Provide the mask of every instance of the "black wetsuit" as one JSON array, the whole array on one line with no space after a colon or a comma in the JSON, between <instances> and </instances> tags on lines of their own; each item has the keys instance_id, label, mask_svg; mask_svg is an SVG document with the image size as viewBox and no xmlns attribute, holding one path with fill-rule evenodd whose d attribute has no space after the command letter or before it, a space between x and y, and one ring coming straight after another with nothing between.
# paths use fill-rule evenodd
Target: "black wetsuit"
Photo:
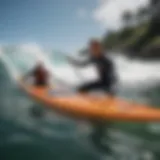
<instances>
[{"instance_id":1,"label":"black wetsuit","mask_svg":"<svg viewBox=\"0 0 160 160\"><path fill-rule=\"evenodd\" d=\"M42 86L46 86L47 85L48 75L47 71L43 70L41 70L35 69L33 72L33 74L35 78L35 85Z\"/></svg>"},{"instance_id":2,"label":"black wetsuit","mask_svg":"<svg viewBox=\"0 0 160 160\"><path fill-rule=\"evenodd\" d=\"M80 92L84 92L88 91L95 90L99 89L104 91L107 92L113 93L112 87L113 89L113 84L115 83L116 79L114 66L112 61L108 58L102 55L103 56L97 57L92 57L87 61L83 63L81 63L81 67L82 65L86 65L91 63L95 64L96 67L98 72L99 78L100 79L94 82L91 82L87 84L85 84L78 88L78 89Z\"/></svg>"},{"instance_id":3,"label":"black wetsuit","mask_svg":"<svg viewBox=\"0 0 160 160\"><path fill-rule=\"evenodd\" d=\"M34 70L30 72L25 76L28 77L30 76L34 78L34 85L37 86L46 86L48 83L48 73L45 69L37 67L35 68L34 69Z\"/></svg>"},{"instance_id":4,"label":"black wetsuit","mask_svg":"<svg viewBox=\"0 0 160 160\"><path fill-rule=\"evenodd\" d=\"M90 57L88 61L84 62L76 62L74 63L80 66L85 66L91 63L95 65L96 66L99 77L99 80L85 84L78 88L78 91L81 92L85 92L93 90L102 90L110 94L115 94L113 89L113 85L114 85L117 79L116 80L116 76L113 62L102 54L102 56L98 57ZM111 154L111 150L109 146L107 145L102 144L102 139L107 131L106 128L106 126L110 125L109 121L107 124L103 122L95 121L93 124L94 130L92 134L91 133L91 138L94 145L102 152L106 152L110 154Z\"/></svg>"}]
</instances>

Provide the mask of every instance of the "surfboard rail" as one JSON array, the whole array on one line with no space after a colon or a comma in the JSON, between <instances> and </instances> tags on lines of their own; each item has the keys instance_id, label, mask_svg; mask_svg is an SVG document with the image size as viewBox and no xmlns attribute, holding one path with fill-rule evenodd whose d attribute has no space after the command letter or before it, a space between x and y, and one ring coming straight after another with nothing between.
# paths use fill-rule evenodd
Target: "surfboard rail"
<instances>
[{"instance_id":1,"label":"surfboard rail","mask_svg":"<svg viewBox=\"0 0 160 160\"><path fill-rule=\"evenodd\" d=\"M93 98L80 94L65 96L64 95L60 96L55 96L48 93L52 89L49 87L36 87L25 84L22 81L19 83L21 88L32 98L42 103L48 107L55 110L68 114L71 116L95 120L114 121L138 122L160 122L160 109L145 105L141 104L138 104L131 102L115 97L101 97Z\"/></svg>"}]
</instances>

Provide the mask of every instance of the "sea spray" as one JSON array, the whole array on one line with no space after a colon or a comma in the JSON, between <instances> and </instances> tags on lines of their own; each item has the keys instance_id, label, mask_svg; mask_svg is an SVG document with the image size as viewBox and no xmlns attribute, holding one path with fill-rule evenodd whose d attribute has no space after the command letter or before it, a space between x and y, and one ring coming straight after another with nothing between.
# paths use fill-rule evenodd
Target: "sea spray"
<instances>
[{"instance_id":1,"label":"sea spray","mask_svg":"<svg viewBox=\"0 0 160 160\"><path fill-rule=\"evenodd\" d=\"M1 57L2 62L4 63L7 70L12 80L15 80L13 81L17 80L18 76L19 78L21 74L19 70L17 68L16 69L14 65L4 53Z\"/></svg>"},{"instance_id":2,"label":"sea spray","mask_svg":"<svg viewBox=\"0 0 160 160\"><path fill-rule=\"evenodd\" d=\"M62 85L62 81L65 86L75 86L79 85L88 81L94 80L97 78L94 73L96 72L93 66L90 66L81 70L81 74L82 74L84 78L82 79L79 78L72 69L72 67L65 62L61 63L57 62L57 56L62 56L64 55L59 52L47 52L43 51L39 45L35 44L24 44L26 45L21 45L13 47L8 51L4 49L6 47L1 47L2 49L3 54L0 54L2 58L2 55L7 55L10 59L12 62L14 58L14 64L18 70L22 73L24 73L30 70L35 66L36 62L40 60L43 61L47 68L50 72L53 78L51 79L52 83L59 81ZM115 63L117 72L119 79L119 84L117 85L123 86L127 86L125 85L135 88L141 88L146 87L149 85L153 85L153 82L158 82L160 79L160 70L159 72L160 65L159 63L149 62L147 62L129 59L124 56L120 55L115 55L117 56L111 56L111 57Z\"/></svg>"}]
</instances>

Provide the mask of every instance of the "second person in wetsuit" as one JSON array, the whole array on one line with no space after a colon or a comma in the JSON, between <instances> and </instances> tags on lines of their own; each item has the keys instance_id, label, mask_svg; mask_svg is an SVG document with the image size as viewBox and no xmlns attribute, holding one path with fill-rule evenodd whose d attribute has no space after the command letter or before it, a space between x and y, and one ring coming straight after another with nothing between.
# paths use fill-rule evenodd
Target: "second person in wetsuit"
<instances>
[{"instance_id":1,"label":"second person in wetsuit","mask_svg":"<svg viewBox=\"0 0 160 160\"><path fill-rule=\"evenodd\" d=\"M38 62L34 68L28 73L23 77L23 80L27 80L29 78L33 78L33 85L37 87L47 87L49 84L49 77L50 79L49 73L46 69L43 63L42 62ZM39 106L39 104L34 104L33 102L33 104L30 108L30 112L31 116L36 117L34 118L39 118L43 117L44 113L45 113L43 107Z\"/></svg>"},{"instance_id":2,"label":"second person in wetsuit","mask_svg":"<svg viewBox=\"0 0 160 160\"><path fill-rule=\"evenodd\" d=\"M79 87L78 90L80 92L86 92L96 90L101 90L111 94L113 94L113 85L115 84L116 80L116 78L114 66L113 62L108 58L105 55L105 53L102 46L100 42L96 40L91 40L89 44L89 48L90 56L88 60L84 62L80 62L76 60L72 59L69 60L74 64L78 66L83 67L91 63L95 65L96 66L99 77L99 80L93 82L87 83Z\"/></svg>"},{"instance_id":3,"label":"second person in wetsuit","mask_svg":"<svg viewBox=\"0 0 160 160\"><path fill-rule=\"evenodd\" d=\"M34 80L34 85L37 86L47 86L49 81L49 73L45 68L45 67L42 62L38 62L34 69L26 75L25 74L24 79L26 79L30 77L32 77Z\"/></svg>"}]
</instances>

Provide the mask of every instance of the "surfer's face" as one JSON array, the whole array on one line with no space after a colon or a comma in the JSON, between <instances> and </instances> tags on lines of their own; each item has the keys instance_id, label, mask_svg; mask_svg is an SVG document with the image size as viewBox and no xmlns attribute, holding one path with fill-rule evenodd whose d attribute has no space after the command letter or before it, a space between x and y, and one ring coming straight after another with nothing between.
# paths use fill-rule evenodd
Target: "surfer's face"
<instances>
[{"instance_id":1,"label":"surfer's face","mask_svg":"<svg viewBox=\"0 0 160 160\"><path fill-rule=\"evenodd\" d=\"M97 57L101 55L102 53L102 47L100 43L95 41L96 42L91 42L90 45L89 49L90 47L90 52L92 55L93 56Z\"/></svg>"}]
</instances>

